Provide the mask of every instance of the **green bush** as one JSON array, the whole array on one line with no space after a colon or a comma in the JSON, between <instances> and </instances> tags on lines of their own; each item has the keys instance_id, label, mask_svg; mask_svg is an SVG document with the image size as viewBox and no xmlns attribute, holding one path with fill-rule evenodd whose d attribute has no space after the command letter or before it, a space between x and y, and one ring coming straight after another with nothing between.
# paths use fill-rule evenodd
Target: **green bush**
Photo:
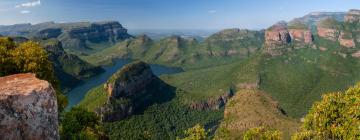
<instances>
[{"instance_id":1,"label":"green bush","mask_svg":"<svg viewBox=\"0 0 360 140\"><path fill-rule=\"evenodd\" d=\"M255 127L257 128L252 128L246 131L243 137L244 140L281 140L282 136L282 133L280 132L281 131L268 129L264 127Z\"/></svg>"},{"instance_id":2,"label":"green bush","mask_svg":"<svg viewBox=\"0 0 360 140\"><path fill-rule=\"evenodd\" d=\"M62 140L63 139L82 139L80 140L87 139L85 140L92 139L101 139L105 138L105 135L101 126L100 127L100 123L99 119L96 114L92 112L88 112L87 110L81 108L75 107L69 111L64 113L62 117L62 122L60 128L60 132Z\"/></svg>"},{"instance_id":3,"label":"green bush","mask_svg":"<svg viewBox=\"0 0 360 140\"><path fill-rule=\"evenodd\" d=\"M181 140L205 140L208 134L203 126L199 124L198 124L193 127L186 130L185 129L185 133L186 137L182 139L178 139Z\"/></svg>"},{"instance_id":4,"label":"green bush","mask_svg":"<svg viewBox=\"0 0 360 140\"><path fill-rule=\"evenodd\" d=\"M347 91L343 92L332 93L324 95L322 101L315 103L309 113L305 118L305 121L300 132L294 135L293 138L294 140L313 139L360 139L360 83L355 86L348 89Z\"/></svg>"},{"instance_id":5,"label":"green bush","mask_svg":"<svg viewBox=\"0 0 360 140\"><path fill-rule=\"evenodd\" d=\"M59 110L62 111L66 107L67 103L67 98L61 94L58 80L57 79L54 74L54 70L52 64L52 62L48 60L48 55L44 49L40 47L39 43L31 41L24 42L19 45L15 44L11 38L7 37L0 37L0 76L4 76L13 74L24 73L32 73L36 74L36 77L50 82L57 92Z\"/></svg>"}]
</instances>

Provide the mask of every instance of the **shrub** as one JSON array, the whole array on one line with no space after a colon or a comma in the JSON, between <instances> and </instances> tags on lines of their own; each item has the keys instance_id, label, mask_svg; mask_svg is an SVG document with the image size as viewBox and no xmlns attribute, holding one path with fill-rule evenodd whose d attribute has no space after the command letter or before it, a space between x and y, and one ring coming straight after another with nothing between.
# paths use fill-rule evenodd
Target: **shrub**
<instances>
[{"instance_id":1,"label":"shrub","mask_svg":"<svg viewBox=\"0 0 360 140\"><path fill-rule=\"evenodd\" d=\"M257 128L252 128L246 131L243 137L244 140L280 140L282 136L282 133L280 132L281 131L268 129L264 127L255 127Z\"/></svg>"},{"instance_id":2,"label":"shrub","mask_svg":"<svg viewBox=\"0 0 360 140\"><path fill-rule=\"evenodd\" d=\"M300 132L294 135L293 138L294 140L313 139L360 139L360 83L355 86L348 89L347 91L343 92L332 93L324 95L322 101L315 103L311 109L309 113L305 118L305 121Z\"/></svg>"}]
</instances>

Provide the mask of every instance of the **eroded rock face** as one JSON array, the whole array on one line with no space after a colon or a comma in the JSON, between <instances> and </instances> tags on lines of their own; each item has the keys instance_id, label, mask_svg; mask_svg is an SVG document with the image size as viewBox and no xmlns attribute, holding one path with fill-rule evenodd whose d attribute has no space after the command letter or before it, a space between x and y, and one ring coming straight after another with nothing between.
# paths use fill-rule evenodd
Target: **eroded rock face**
<instances>
[{"instance_id":1,"label":"eroded rock face","mask_svg":"<svg viewBox=\"0 0 360 140\"><path fill-rule=\"evenodd\" d=\"M354 48L356 45L351 33L346 32L342 31L340 34L339 39L340 45L348 48Z\"/></svg>"},{"instance_id":2,"label":"eroded rock face","mask_svg":"<svg viewBox=\"0 0 360 140\"><path fill-rule=\"evenodd\" d=\"M115 74L114 75L105 85L105 90L106 88L110 98L115 98L115 99L123 97L133 97L140 96L141 92L148 84L152 82L152 80L156 78L153 74L151 69L150 66L142 62L137 63L124 68Z\"/></svg>"},{"instance_id":3,"label":"eroded rock face","mask_svg":"<svg viewBox=\"0 0 360 140\"><path fill-rule=\"evenodd\" d=\"M359 22L360 18L360 10L354 9L350 10L346 15L345 18L345 22L354 23Z\"/></svg>"},{"instance_id":4,"label":"eroded rock face","mask_svg":"<svg viewBox=\"0 0 360 140\"><path fill-rule=\"evenodd\" d=\"M232 91L228 91L230 92L224 94L217 97L211 98L205 101L195 102L191 103L190 106L191 109L202 110L217 110L224 106L233 95L234 95Z\"/></svg>"},{"instance_id":5,"label":"eroded rock face","mask_svg":"<svg viewBox=\"0 0 360 140\"><path fill-rule=\"evenodd\" d=\"M168 85L162 81L153 74L151 69L149 65L143 62L135 62L125 66L119 71L112 76L104 86L104 87L108 94L108 99L106 104L101 108L97 112L100 116L103 121L107 122L118 121L128 117L135 113L143 111L146 107L155 103L160 103L168 101L175 96L175 88Z\"/></svg>"},{"instance_id":6,"label":"eroded rock face","mask_svg":"<svg viewBox=\"0 0 360 140\"><path fill-rule=\"evenodd\" d=\"M79 39L81 41L88 41L93 43L97 43L105 41L114 42L118 40L122 40L130 37L127 33L127 29L123 28L121 24L117 22L109 21L111 22L101 22L93 23L88 27L73 28L68 31L67 32L71 38Z\"/></svg>"},{"instance_id":7,"label":"eroded rock face","mask_svg":"<svg viewBox=\"0 0 360 140\"><path fill-rule=\"evenodd\" d=\"M289 32L287 28L287 24L283 22L279 22L271 27L267 30L266 29L265 36L265 44L268 46L273 47L286 44L291 42L291 37Z\"/></svg>"},{"instance_id":8,"label":"eroded rock face","mask_svg":"<svg viewBox=\"0 0 360 140\"><path fill-rule=\"evenodd\" d=\"M34 140L52 140L59 139L58 124L57 100L55 91L47 81L39 80L32 74L18 74L4 77L0 77L0 139L19 140L23 139Z\"/></svg>"},{"instance_id":9,"label":"eroded rock face","mask_svg":"<svg viewBox=\"0 0 360 140\"><path fill-rule=\"evenodd\" d=\"M340 31L336 29L326 28L318 26L317 28L318 34L319 36L332 41L337 41L338 37Z\"/></svg>"},{"instance_id":10,"label":"eroded rock face","mask_svg":"<svg viewBox=\"0 0 360 140\"><path fill-rule=\"evenodd\" d=\"M299 42L303 42L309 44L309 43L313 43L313 37L312 32L308 29L290 29L289 32L292 40L298 41Z\"/></svg>"},{"instance_id":11,"label":"eroded rock face","mask_svg":"<svg viewBox=\"0 0 360 140\"><path fill-rule=\"evenodd\" d=\"M360 51L358 51L354 53L353 52L352 57L356 58L360 58Z\"/></svg>"}]
</instances>

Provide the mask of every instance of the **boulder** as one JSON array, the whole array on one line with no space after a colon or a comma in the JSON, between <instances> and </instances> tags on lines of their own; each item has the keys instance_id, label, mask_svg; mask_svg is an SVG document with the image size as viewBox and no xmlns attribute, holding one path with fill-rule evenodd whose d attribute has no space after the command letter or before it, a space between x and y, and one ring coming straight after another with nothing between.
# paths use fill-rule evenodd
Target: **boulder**
<instances>
[{"instance_id":1,"label":"boulder","mask_svg":"<svg viewBox=\"0 0 360 140\"><path fill-rule=\"evenodd\" d=\"M0 138L7 140L19 140L23 139L32 140L52 140L59 139L58 120L58 110L56 93L52 86L46 81L37 79L34 74L18 74L4 77L0 77Z\"/></svg>"}]
</instances>

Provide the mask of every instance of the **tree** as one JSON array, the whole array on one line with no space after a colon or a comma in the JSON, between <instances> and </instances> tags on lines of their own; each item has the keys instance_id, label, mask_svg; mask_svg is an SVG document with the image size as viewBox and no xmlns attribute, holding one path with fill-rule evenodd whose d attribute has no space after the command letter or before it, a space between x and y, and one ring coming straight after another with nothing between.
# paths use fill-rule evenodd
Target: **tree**
<instances>
[{"instance_id":1,"label":"tree","mask_svg":"<svg viewBox=\"0 0 360 140\"><path fill-rule=\"evenodd\" d=\"M62 117L62 121L60 129L61 138L64 139L106 139L105 135L103 132L99 119L95 113L87 111L87 110L77 107L73 107L70 111L64 113Z\"/></svg>"},{"instance_id":2,"label":"tree","mask_svg":"<svg viewBox=\"0 0 360 140\"><path fill-rule=\"evenodd\" d=\"M67 105L67 98L62 94L60 90L59 83L54 74L53 66L51 61L49 61L47 52L42 48L41 48L39 43L32 41L24 42L19 45L15 44L11 38L7 37L0 37L0 76L4 76L13 74L24 73L32 73L36 74L36 77L50 82L57 92L58 105L60 113Z\"/></svg>"},{"instance_id":3,"label":"tree","mask_svg":"<svg viewBox=\"0 0 360 140\"><path fill-rule=\"evenodd\" d=\"M350 88L344 92L340 92L332 93L324 95L321 101L314 104L309 113L305 118L305 121L301 129L301 131L294 135L293 138L294 140L315 139L360 139L360 83Z\"/></svg>"},{"instance_id":4,"label":"tree","mask_svg":"<svg viewBox=\"0 0 360 140\"><path fill-rule=\"evenodd\" d=\"M281 140L282 136L282 133L280 131L276 130L268 129L264 127L255 127L257 128L252 128L248 130L244 133L243 139L246 140Z\"/></svg>"},{"instance_id":5,"label":"tree","mask_svg":"<svg viewBox=\"0 0 360 140\"><path fill-rule=\"evenodd\" d=\"M203 126L199 124L198 124L193 127L186 130L185 129L185 133L186 137L180 140L205 140L208 134Z\"/></svg>"}]
</instances>

